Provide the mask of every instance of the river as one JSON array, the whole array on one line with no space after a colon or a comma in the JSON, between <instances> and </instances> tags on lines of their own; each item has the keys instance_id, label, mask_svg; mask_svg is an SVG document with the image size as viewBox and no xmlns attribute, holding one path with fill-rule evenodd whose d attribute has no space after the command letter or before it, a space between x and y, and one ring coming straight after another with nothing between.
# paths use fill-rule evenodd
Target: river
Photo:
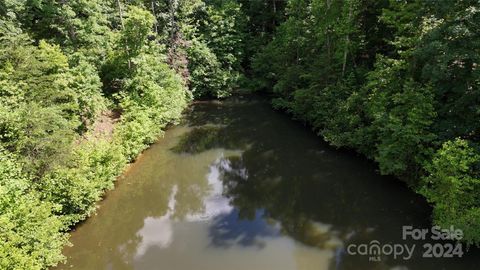
<instances>
[{"instance_id":1,"label":"river","mask_svg":"<svg viewBox=\"0 0 480 270\"><path fill-rule=\"evenodd\" d=\"M375 165L360 156L330 147L306 127L271 109L267 102L256 96L217 101L195 103L186 114L182 123L167 130L164 137L141 155L117 181L116 189L107 193L96 214L78 226L71 234L72 247L64 248L68 261L54 269L93 270L230 270L391 269L478 269L479 253L476 249L465 253L463 258L423 259L423 242L402 238L402 226L408 225L414 228L429 228L431 211L424 199L407 188L402 182L378 174ZM378 256L351 254L347 249L350 245L354 253L360 245L377 241L382 245L389 244L416 245L416 250L409 259L382 254Z\"/></svg>"}]
</instances>

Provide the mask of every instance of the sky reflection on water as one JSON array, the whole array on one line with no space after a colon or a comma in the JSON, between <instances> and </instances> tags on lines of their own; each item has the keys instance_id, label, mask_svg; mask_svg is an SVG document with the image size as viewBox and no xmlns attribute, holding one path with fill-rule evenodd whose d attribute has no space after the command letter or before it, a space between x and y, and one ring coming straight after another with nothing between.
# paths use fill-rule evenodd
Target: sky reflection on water
<instances>
[{"instance_id":1,"label":"sky reflection on water","mask_svg":"<svg viewBox=\"0 0 480 270\"><path fill-rule=\"evenodd\" d=\"M167 131L164 138L147 150L118 182L117 186L100 205L97 215L89 219L72 234L73 247L64 249L69 261L55 269L92 270L148 270L152 269L185 270L222 270L227 269L274 270L389 269L477 269L478 250L474 250L461 259L439 260L424 260L419 253L409 261L397 260L386 255L378 262L369 261L367 257L346 255L345 248L350 243L367 243L374 239L384 243L401 242L401 227L408 224L422 229L429 226L430 209L424 200L395 179L379 176L375 171L375 166L361 157L330 148L311 132L283 115L274 112L261 100L238 99L223 102L196 104L186 116L184 123Z\"/></svg>"}]
</instances>

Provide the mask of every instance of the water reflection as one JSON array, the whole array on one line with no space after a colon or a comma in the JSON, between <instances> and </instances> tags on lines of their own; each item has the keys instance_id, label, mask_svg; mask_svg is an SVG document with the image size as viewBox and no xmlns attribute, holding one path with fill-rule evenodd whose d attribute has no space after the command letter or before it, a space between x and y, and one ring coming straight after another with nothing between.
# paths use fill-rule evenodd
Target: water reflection
<instances>
[{"instance_id":1,"label":"water reflection","mask_svg":"<svg viewBox=\"0 0 480 270\"><path fill-rule=\"evenodd\" d=\"M224 190L222 181L220 179L220 170L225 171L223 170L229 171L231 167L227 159L224 159L222 155L222 157L218 159L210 166L210 170L207 176L208 183L210 191L208 195L204 197L202 202L204 210L200 212L189 214L186 220L191 221L208 220L216 216L229 214L234 208L230 204L229 199L223 196Z\"/></svg>"},{"instance_id":2,"label":"water reflection","mask_svg":"<svg viewBox=\"0 0 480 270\"><path fill-rule=\"evenodd\" d=\"M430 209L422 198L414 194L400 182L375 174L375 166L354 155L329 148L314 135L286 117L271 111L268 105L258 100L241 99L215 104L206 103L195 105L185 119L185 123L166 132L165 138L148 150L120 181L117 187L101 205L97 215L79 227L72 237L74 247L65 249L70 260L57 269L96 270L203 269L213 270L228 269L274 270L372 269L476 269L475 250L460 260L423 260L418 253L410 262L383 256L379 262L368 261L368 257L346 255L345 248L350 243L368 243L374 239L384 243L401 242L401 226L429 227Z\"/></svg>"},{"instance_id":3,"label":"water reflection","mask_svg":"<svg viewBox=\"0 0 480 270\"><path fill-rule=\"evenodd\" d=\"M135 234L142 238L141 242L138 246L136 251L135 258L137 259L145 254L148 249L154 246L162 248L166 248L172 243L173 233L171 217L175 210L175 203L176 205L175 197L178 191L178 186L174 184L168 203L168 209L166 214L158 218L152 217L147 217L144 221L144 226Z\"/></svg>"},{"instance_id":4,"label":"water reflection","mask_svg":"<svg viewBox=\"0 0 480 270\"><path fill-rule=\"evenodd\" d=\"M199 197L195 201L199 202L200 207L196 207L189 211L182 211L182 213L177 213L176 209L179 186L175 184L171 189L168 201L168 208L165 214L159 217L148 217L144 219L144 225L136 234L141 240L137 247L134 259L138 260L147 253L149 249L161 249L168 248L173 242L174 231L173 227L184 223L205 222L218 216L223 215L228 215L235 209L229 204L229 199L223 196L223 184L220 178L220 170L225 171L230 171L231 169L228 159L223 158L223 151L219 158L214 161L211 165L205 179L199 179L199 182L207 181L206 191L200 191L199 186L195 185L193 189L199 192L189 194L190 196Z\"/></svg>"},{"instance_id":5,"label":"water reflection","mask_svg":"<svg viewBox=\"0 0 480 270\"><path fill-rule=\"evenodd\" d=\"M264 219L264 210L258 210L253 220L244 220L240 219L238 209L226 215L223 215L215 218L213 223L209 229L209 234L212 239L211 242L215 247L230 247L234 245L240 245L248 247L255 247L260 248L265 247L265 238L271 238L280 236L280 228L279 223Z\"/></svg>"}]
</instances>

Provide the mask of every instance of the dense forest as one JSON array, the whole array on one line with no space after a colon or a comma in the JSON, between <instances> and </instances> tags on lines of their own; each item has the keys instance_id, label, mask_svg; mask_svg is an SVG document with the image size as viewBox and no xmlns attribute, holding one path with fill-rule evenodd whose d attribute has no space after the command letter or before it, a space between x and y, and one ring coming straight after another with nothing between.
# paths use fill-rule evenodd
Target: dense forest
<instances>
[{"instance_id":1,"label":"dense forest","mask_svg":"<svg viewBox=\"0 0 480 270\"><path fill-rule=\"evenodd\" d=\"M96 203L129 163L160 137L168 124L175 123L192 100L202 98L225 98L240 90L262 92L272 97L272 106L307 124L332 146L352 149L377 162L381 173L396 176L425 197L433 207L432 222L443 227L456 226L464 231L466 243L479 245L480 239L480 2L476 0L441 1L409 0L292 0L286 1L210 0L0 0L0 269L45 269L63 260L62 249L68 242L68 231L94 212Z\"/></svg>"},{"instance_id":2,"label":"dense forest","mask_svg":"<svg viewBox=\"0 0 480 270\"><path fill-rule=\"evenodd\" d=\"M378 1L374 0L312 1L288 1L282 23L276 27L273 36L251 60L252 87L273 92L273 107L290 112L295 118L307 123L333 146L350 148L376 161L382 174L394 175L408 183L411 188L424 196L433 206L433 223L447 228L452 225L463 230L465 241L470 244L480 244L480 19L480 1Z\"/></svg>"}]
</instances>

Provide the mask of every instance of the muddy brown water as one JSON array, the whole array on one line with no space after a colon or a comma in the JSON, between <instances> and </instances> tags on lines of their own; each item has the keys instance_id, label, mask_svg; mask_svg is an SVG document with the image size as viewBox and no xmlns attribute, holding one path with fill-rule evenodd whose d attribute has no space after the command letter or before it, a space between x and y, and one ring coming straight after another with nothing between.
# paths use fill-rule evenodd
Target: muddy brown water
<instances>
[{"instance_id":1,"label":"muddy brown water","mask_svg":"<svg viewBox=\"0 0 480 270\"><path fill-rule=\"evenodd\" d=\"M478 269L480 258L478 249L472 249L460 258L423 258L423 245L429 241L402 240L402 226L408 225L417 228L430 228L431 210L422 197L418 196L397 180L379 175L374 165L362 157L332 148L309 130L280 113L272 111L268 103L259 97L244 97L218 102L205 102L196 104L186 113L183 123L167 130L165 136L144 153L117 182L116 189L108 193L95 215L77 227L71 235L72 247L67 247L64 252L68 261L54 269L95 270L236 270L380 269ZM416 245L410 259L382 254L353 255L346 249L350 246L354 252L362 244L378 243L382 246L389 244Z\"/></svg>"}]
</instances>

